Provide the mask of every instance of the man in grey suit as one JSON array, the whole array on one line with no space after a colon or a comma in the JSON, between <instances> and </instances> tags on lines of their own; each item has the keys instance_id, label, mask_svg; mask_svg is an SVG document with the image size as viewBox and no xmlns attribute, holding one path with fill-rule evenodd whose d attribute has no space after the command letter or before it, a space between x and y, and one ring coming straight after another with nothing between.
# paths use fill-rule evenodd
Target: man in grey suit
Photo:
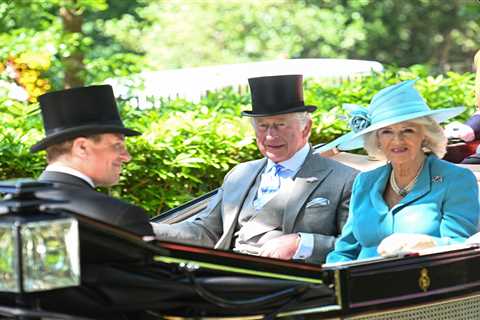
<instances>
[{"instance_id":1,"label":"man in grey suit","mask_svg":"<svg viewBox=\"0 0 480 320\"><path fill-rule=\"evenodd\" d=\"M206 209L193 219L170 225L153 222L154 233L160 239L211 247L226 250L232 249L238 252L288 260L293 259L316 263L323 263L327 253L331 250L347 218L349 201L353 181L357 172L349 167L314 153L308 142L312 125L310 115L317 107L305 105L303 99L302 75L286 75L248 79L252 97L252 111L245 111L241 114L250 117L255 131L258 148L265 158L239 164L226 175L223 185L209 203Z\"/></svg>"}]
</instances>

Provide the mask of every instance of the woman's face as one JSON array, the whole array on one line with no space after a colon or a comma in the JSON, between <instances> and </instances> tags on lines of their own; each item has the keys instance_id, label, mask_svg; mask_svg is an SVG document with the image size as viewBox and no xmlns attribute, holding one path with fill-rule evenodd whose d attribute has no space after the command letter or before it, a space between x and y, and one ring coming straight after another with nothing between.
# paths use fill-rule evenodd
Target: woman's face
<instances>
[{"instance_id":1,"label":"woman's face","mask_svg":"<svg viewBox=\"0 0 480 320\"><path fill-rule=\"evenodd\" d=\"M379 147L383 152L388 160L394 165L399 164L403 164L416 161L420 157L423 155L422 144L425 138L424 129L422 125L412 122L406 121L378 129L376 133L378 139Z\"/></svg>"}]
</instances>

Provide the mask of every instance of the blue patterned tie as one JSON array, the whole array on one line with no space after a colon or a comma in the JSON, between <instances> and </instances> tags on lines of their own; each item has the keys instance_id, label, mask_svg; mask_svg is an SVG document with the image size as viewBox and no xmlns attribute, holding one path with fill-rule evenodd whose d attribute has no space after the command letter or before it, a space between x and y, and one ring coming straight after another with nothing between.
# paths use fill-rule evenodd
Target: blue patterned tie
<instances>
[{"instance_id":1,"label":"blue patterned tie","mask_svg":"<svg viewBox=\"0 0 480 320\"><path fill-rule=\"evenodd\" d=\"M267 172L269 173L262 175L261 181L257 195L257 197L254 203L254 208L259 209L265 205L269 200L273 198L280 188L280 177L282 173L282 170L286 169L282 165L276 164Z\"/></svg>"}]
</instances>

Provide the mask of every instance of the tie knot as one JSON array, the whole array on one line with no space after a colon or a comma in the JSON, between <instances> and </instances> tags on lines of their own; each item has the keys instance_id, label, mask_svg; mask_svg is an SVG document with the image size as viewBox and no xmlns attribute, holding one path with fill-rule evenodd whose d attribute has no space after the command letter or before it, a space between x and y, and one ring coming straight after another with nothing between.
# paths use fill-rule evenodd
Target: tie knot
<instances>
[{"instance_id":1,"label":"tie knot","mask_svg":"<svg viewBox=\"0 0 480 320\"><path fill-rule=\"evenodd\" d=\"M277 176L281 173L280 172L285 168L283 166L279 164L275 164L274 167L273 167L275 171L274 170L274 175Z\"/></svg>"}]
</instances>

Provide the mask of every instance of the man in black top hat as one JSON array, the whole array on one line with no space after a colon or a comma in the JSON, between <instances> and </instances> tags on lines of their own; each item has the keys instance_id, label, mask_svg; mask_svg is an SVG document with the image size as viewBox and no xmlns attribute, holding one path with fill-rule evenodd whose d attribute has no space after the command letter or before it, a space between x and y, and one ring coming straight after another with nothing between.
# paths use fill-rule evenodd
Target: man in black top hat
<instances>
[{"instance_id":1,"label":"man in black top hat","mask_svg":"<svg viewBox=\"0 0 480 320\"><path fill-rule=\"evenodd\" d=\"M152 235L152 230L147 214L141 208L98 192L94 188L98 186L110 186L117 183L120 176L122 164L129 161L131 157L124 144L124 136L140 135L137 131L124 127L118 112L112 88L108 85L101 85L63 90L44 94L39 99L46 137L31 147L31 153L46 149L48 165L38 180L52 182L58 187L58 191L49 191L41 194L49 198L67 200L68 202L54 206L85 215L122 228L139 235Z\"/></svg>"},{"instance_id":2,"label":"man in black top hat","mask_svg":"<svg viewBox=\"0 0 480 320\"><path fill-rule=\"evenodd\" d=\"M227 250L232 249L238 252L282 259L300 259L308 262L323 263L327 253L333 248L336 237L339 235L348 215L348 207L355 170L332 160L324 158L314 153L308 142L311 130L312 123L309 113L314 111L317 107L305 105L303 99L302 75L285 75L249 79L252 98L253 111L244 111L242 115L251 117L259 150L266 158L239 164L229 172L217 194L210 201L208 207L193 220L171 225L154 223L154 232L158 238L168 240L212 247Z\"/></svg>"}]
</instances>

